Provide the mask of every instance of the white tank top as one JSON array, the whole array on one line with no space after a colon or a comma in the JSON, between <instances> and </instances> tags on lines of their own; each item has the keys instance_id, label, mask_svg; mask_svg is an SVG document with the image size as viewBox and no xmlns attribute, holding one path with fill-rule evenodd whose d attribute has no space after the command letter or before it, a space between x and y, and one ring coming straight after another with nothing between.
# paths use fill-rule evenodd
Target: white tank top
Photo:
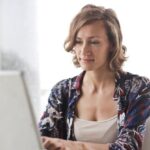
<instances>
[{"instance_id":1,"label":"white tank top","mask_svg":"<svg viewBox=\"0 0 150 150\"><path fill-rule=\"evenodd\" d=\"M111 143L115 141L117 136L117 115L114 116L106 120L102 121L90 121L82 119L76 117L74 123L74 130L75 136L77 141L89 142L105 144L103 143Z\"/></svg>"}]
</instances>

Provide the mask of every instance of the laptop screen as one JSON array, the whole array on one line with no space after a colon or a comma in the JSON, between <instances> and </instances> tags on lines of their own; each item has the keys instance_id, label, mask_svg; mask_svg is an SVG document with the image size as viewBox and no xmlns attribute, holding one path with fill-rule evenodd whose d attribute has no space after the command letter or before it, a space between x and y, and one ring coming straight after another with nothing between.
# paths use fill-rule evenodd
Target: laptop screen
<instances>
[{"instance_id":1,"label":"laptop screen","mask_svg":"<svg viewBox=\"0 0 150 150\"><path fill-rule=\"evenodd\" d=\"M0 116L1 120L0 131L0 150L41 150L43 149L41 143L40 138L35 119L33 111L26 87L23 80L23 76L22 76L21 72L15 71L0 71Z\"/></svg>"}]
</instances>

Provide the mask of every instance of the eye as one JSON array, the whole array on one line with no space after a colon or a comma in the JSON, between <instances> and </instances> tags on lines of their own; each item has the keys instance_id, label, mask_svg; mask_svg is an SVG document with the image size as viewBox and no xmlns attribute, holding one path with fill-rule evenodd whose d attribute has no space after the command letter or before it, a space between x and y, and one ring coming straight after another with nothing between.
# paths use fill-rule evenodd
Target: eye
<instances>
[{"instance_id":1,"label":"eye","mask_svg":"<svg viewBox=\"0 0 150 150\"><path fill-rule=\"evenodd\" d=\"M90 41L90 44L96 45L100 44L100 41L94 40L95 41Z\"/></svg>"},{"instance_id":2,"label":"eye","mask_svg":"<svg viewBox=\"0 0 150 150\"><path fill-rule=\"evenodd\" d=\"M75 44L82 44L82 41L80 40L75 40Z\"/></svg>"}]
</instances>

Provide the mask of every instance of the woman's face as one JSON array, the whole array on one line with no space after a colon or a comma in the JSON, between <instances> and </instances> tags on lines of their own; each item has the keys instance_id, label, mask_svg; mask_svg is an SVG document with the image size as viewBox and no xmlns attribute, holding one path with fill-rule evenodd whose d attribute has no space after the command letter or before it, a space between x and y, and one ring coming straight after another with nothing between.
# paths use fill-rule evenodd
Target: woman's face
<instances>
[{"instance_id":1,"label":"woman's face","mask_svg":"<svg viewBox=\"0 0 150 150\"><path fill-rule=\"evenodd\" d=\"M90 70L104 70L109 68L108 65L108 58L110 51L110 45L106 32L103 21L96 21L92 23L84 26L78 31L75 41L75 45L74 47L77 58L80 65L82 69L87 71Z\"/></svg>"}]
</instances>

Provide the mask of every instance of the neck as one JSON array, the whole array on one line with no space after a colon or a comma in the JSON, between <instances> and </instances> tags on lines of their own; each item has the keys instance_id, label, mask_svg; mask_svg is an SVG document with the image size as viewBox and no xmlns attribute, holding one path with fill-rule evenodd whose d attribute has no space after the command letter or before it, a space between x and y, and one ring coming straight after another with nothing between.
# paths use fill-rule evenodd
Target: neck
<instances>
[{"instance_id":1,"label":"neck","mask_svg":"<svg viewBox=\"0 0 150 150\"><path fill-rule=\"evenodd\" d=\"M113 72L109 71L97 72L99 71L87 71L84 78L84 81L83 81L85 85L89 86L92 92L97 91L97 90L102 91L109 86L113 84L114 84L115 76Z\"/></svg>"}]
</instances>

